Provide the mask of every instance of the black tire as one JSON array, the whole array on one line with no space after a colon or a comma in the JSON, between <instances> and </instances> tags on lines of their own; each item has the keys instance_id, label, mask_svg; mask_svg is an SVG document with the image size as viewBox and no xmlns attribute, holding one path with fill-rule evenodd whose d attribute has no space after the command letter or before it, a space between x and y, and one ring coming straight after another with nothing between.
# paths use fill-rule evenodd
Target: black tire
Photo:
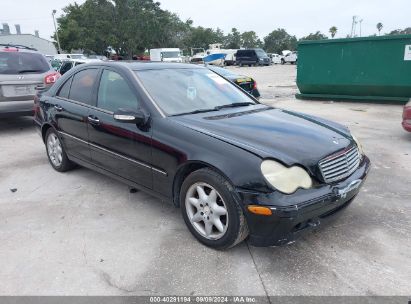
<instances>
[{"instance_id":1,"label":"black tire","mask_svg":"<svg viewBox=\"0 0 411 304\"><path fill-rule=\"evenodd\" d=\"M51 165L56 171L63 172L67 171L71 169L75 166L75 164L69 160L66 153L63 145L61 142L59 137L57 133L53 128L49 128L46 133L45 138L45 143L47 155L49 162ZM58 166L53 162L50 156L49 149L48 141L51 136L55 136L58 140L60 144L61 148L61 162Z\"/></svg>"},{"instance_id":2,"label":"black tire","mask_svg":"<svg viewBox=\"0 0 411 304\"><path fill-rule=\"evenodd\" d=\"M225 249L230 248L243 241L248 235L248 227L238 199L231 184L223 177L215 171L207 168L203 168L192 173L184 180L180 190L180 205L183 217L186 224L191 233L196 237L196 239L206 246L217 249ZM227 211L228 222L226 230L224 234L221 238L214 240L210 240L199 233L190 221L185 202L187 193L190 187L197 183L204 183L213 187L218 193L223 200Z\"/></svg>"},{"instance_id":3,"label":"black tire","mask_svg":"<svg viewBox=\"0 0 411 304\"><path fill-rule=\"evenodd\" d=\"M283 59L281 59L281 64L284 65L285 64L285 60Z\"/></svg>"}]
</instances>

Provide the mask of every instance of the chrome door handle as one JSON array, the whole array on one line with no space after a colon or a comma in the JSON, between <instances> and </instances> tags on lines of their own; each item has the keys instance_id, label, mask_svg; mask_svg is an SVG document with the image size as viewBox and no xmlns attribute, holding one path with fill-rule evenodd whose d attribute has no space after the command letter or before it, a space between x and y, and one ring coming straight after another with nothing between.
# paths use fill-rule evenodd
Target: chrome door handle
<instances>
[{"instance_id":1,"label":"chrome door handle","mask_svg":"<svg viewBox=\"0 0 411 304\"><path fill-rule=\"evenodd\" d=\"M88 121L92 124L98 125L100 122L98 118L95 118L91 116L88 116Z\"/></svg>"},{"instance_id":2,"label":"chrome door handle","mask_svg":"<svg viewBox=\"0 0 411 304\"><path fill-rule=\"evenodd\" d=\"M64 108L59 105L54 105L54 108L58 111L62 111L63 109Z\"/></svg>"}]
</instances>

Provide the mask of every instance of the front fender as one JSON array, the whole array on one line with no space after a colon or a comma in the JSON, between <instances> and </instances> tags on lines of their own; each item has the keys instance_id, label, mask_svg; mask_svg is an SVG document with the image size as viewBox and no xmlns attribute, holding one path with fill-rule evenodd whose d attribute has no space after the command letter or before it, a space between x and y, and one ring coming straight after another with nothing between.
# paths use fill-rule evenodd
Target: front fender
<instances>
[{"instance_id":1,"label":"front fender","mask_svg":"<svg viewBox=\"0 0 411 304\"><path fill-rule=\"evenodd\" d=\"M152 146L152 162L167 173L166 175L153 172L153 189L169 197L173 196L173 184L179 170L184 166L191 163L201 164L213 168L227 178L230 183L235 187L245 189L252 191L267 192L271 192L264 179L260 170L262 158L244 149L235 146L206 134L191 129L174 122L168 119L156 118L152 124L153 131Z\"/></svg>"}]
</instances>

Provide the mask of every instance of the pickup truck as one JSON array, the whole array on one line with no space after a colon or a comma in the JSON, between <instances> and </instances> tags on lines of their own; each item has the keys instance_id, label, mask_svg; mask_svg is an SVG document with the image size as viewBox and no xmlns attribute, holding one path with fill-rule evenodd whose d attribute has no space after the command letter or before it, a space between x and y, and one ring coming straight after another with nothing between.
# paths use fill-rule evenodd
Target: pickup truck
<instances>
[{"instance_id":1,"label":"pickup truck","mask_svg":"<svg viewBox=\"0 0 411 304\"><path fill-rule=\"evenodd\" d=\"M288 63L295 64L297 63L298 55L296 51L292 51L294 52L290 52L284 55L282 59L281 57L281 63L283 64Z\"/></svg>"}]
</instances>

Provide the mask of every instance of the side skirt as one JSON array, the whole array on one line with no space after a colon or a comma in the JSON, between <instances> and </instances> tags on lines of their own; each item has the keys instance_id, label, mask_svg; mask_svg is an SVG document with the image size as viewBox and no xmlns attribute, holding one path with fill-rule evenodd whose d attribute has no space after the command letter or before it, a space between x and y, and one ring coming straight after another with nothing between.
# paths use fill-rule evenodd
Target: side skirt
<instances>
[{"instance_id":1,"label":"side skirt","mask_svg":"<svg viewBox=\"0 0 411 304\"><path fill-rule=\"evenodd\" d=\"M82 160L67 153L68 158L75 163L79 165L98 172L102 174L117 180L132 187L145 192L160 199L161 200L174 205L173 203L173 199L170 197L165 196L148 188L134 182L130 180L123 178L104 169Z\"/></svg>"}]
</instances>

